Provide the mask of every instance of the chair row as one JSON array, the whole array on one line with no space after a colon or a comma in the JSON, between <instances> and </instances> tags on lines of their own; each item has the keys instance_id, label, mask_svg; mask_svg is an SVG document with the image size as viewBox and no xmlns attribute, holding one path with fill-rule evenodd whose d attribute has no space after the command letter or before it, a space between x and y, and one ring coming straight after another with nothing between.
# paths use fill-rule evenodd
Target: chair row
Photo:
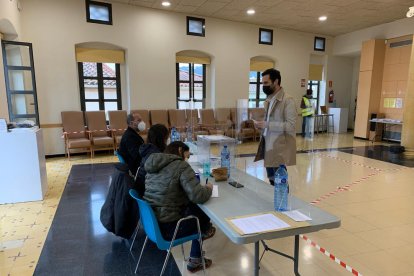
<instances>
[{"instance_id":1,"label":"chair row","mask_svg":"<svg viewBox=\"0 0 414 276\"><path fill-rule=\"evenodd\" d=\"M127 115L126 111L108 111L110 125L107 126L105 111L89 111L85 112L79 111L63 111L61 114L63 129L63 137L65 141L65 154L70 159L71 150L79 152L89 152L93 158L95 150L116 150L120 142L122 135L127 127Z\"/></svg>"},{"instance_id":2,"label":"chair row","mask_svg":"<svg viewBox=\"0 0 414 276\"><path fill-rule=\"evenodd\" d=\"M258 120L264 120L264 108L249 108L248 115L249 120L238 121L236 108L217 108L215 109L185 110L169 109L149 110L143 109L135 110L131 110L132 113L139 113L146 124L146 130L139 134L146 140L147 132L150 126L157 124L162 124L170 129L174 127L181 133L181 137L185 139L190 127L194 141L198 135L206 135L221 134L242 140L247 139L252 139L255 141L260 134L259 130L255 128L251 119ZM107 125L105 111L65 111L61 112L63 131L63 136L65 140L65 153L69 159L71 150L76 151L89 152L93 158L95 150L116 150L118 147L123 134L127 127L127 112L123 110L117 111L108 111L109 126Z\"/></svg>"}]
</instances>

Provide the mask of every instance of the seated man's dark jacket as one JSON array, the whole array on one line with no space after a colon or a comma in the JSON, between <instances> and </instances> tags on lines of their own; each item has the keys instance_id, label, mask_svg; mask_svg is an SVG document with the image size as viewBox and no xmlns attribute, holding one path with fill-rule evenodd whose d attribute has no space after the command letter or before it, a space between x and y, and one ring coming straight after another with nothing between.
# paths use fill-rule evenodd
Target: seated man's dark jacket
<instances>
[{"instance_id":1,"label":"seated man's dark jacket","mask_svg":"<svg viewBox=\"0 0 414 276\"><path fill-rule=\"evenodd\" d=\"M132 235L139 220L138 207L136 202L129 194L129 190L133 185L133 179L129 174L127 165L119 163L115 165L116 170L112 176L112 181L104 204L102 207L100 215L100 219L103 225L108 231L113 233L118 236L129 239Z\"/></svg>"},{"instance_id":2,"label":"seated man's dark jacket","mask_svg":"<svg viewBox=\"0 0 414 276\"><path fill-rule=\"evenodd\" d=\"M144 144L144 140L142 138L135 130L129 127L124 133L122 137L118 152L123 157L125 161L128 165L129 169L134 176L141 162L141 156L139 153L139 149L142 144Z\"/></svg>"}]
</instances>

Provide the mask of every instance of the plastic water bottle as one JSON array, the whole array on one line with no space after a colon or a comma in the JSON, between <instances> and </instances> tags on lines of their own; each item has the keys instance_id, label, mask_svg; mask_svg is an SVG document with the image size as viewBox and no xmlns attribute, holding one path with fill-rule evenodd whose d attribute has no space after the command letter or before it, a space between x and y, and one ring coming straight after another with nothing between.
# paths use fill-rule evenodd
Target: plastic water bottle
<instances>
[{"instance_id":1,"label":"plastic water bottle","mask_svg":"<svg viewBox=\"0 0 414 276\"><path fill-rule=\"evenodd\" d=\"M171 132L171 136L170 138L171 142L177 141L177 131L175 127L172 127Z\"/></svg>"},{"instance_id":2,"label":"plastic water bottle","mask_svg":"<svg viewBox=\"0 0 414 276\"><path fill-rule=\"evenodd\" d=\"M274 200L274 207L276 211L284 211L288 210L288 195L289 191L288 176L287 170L285 165L280 165L276 172L275 171Z\"/></svg>"},{"instance_id":3,"label":"plastic water bottle","mask_svg":"<svg viewBox=\"0 0 414 276\"><path fill-rule=\"evenodd\" d=\"M229 178L230 174L230 153L227 147L227 145L224 145L222 150L221 153L221 167L226 167L227 169L227 175Z\"/></svg>"},{"instance_id":4,"label":"plastic water bottle","mask_svg":"<svg viewBox=\"0 0 414 276\"><path fill-rule=\"evenodd\" d=\"M187 126L187 142L192 142L192 128L191 126Z\"/></svg>"},{"instance_id":5,"label":"plastic water bottle","mask_svg":"<svg viewBox=\"0 0 414 276\"><path fill-rule=\"evenodd\" d=\"M180 132L176 130L175 133L175 141L181 141L181 136Z\"/></svg>"}]
</instances>

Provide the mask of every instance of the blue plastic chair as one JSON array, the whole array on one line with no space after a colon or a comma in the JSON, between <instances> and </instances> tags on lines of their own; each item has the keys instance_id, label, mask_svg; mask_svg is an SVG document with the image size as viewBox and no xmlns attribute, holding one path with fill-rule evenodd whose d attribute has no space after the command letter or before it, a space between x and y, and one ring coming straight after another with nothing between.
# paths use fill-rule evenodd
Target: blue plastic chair
<instances>
[{"instance_id":1,"label":"blue plastic chair","mask_svg":"<svg viewBox=\"0 0 414 276\"><path fill-rule=\"evenodd\" d=\"M154 213L151 207L147 202L140 198L136 190L130 188L129 192L131 196L138 202L141 223L146 234L146 238L142 248L140 254L135 270L135 274L136 274L148 239L155 243L160 250L167 250L167 255L164 262L160 276L164 273L169 257L171 253L171 248L181 244L181 247L184 259L186 261L184 249L183 244L189 241L197 239L200 241L200 252L202 252L202 237L198 218L194 216L190 216L180 219L177 224L173 237L171 241L165 241L160 231L159 225ZM175 238L179 228L181 222L189 219L196 219L198 229L198 233L177 239ZM204 257L202 257L203 269L205 274L205 266Z\"/></svg>"},{"instance_id":2,"label":"blue plastic chair","mask_svg":"<svg viewBox=\"0 0 414 276\"><path fill-rule=\"evenodd\" d=\"M120 155L118 151L115 151L115 155L117 156L120 163L125 164L126 164L126 162L124 158Z\"/></svg>"}]
</instances>

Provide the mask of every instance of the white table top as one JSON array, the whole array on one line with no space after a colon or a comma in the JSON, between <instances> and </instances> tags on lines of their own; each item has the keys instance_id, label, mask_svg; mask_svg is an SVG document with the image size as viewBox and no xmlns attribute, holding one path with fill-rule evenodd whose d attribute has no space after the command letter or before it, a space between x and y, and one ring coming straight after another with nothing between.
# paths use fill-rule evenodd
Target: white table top
<instances>
[{"instance_id":1,"label":"white table top","mask_svg":"<svg viewBox=\"0 0 414 276\"><path fill-rule=\"evenodd\" d=\"M309 221L309 226L298 228L281 230L272 232L247 235L240 235L229 225L225 219L230 217L261 213L264 212L273 211L273 202L274 188L268 184L239 170L231 169L231 177L235 179L240 183L244 185L244 188L235 188L226 182L220 182L216 183L213 178L209 179L210 182L219 186L219 198L211 198L204 204L199 204L200 207L210 218L226 235L231 241L237 244L242 244L253 243L262 240L267 240L318 231L323 229L336 228L340 226L340 219L333 215L294 196L290 196L290 205L293 210L297 210L313 218ZM198 165L192 163L192 167L197 171ZM205 183L205 178L201 175L201 183Z\"/></svg>"}]
</instances>

